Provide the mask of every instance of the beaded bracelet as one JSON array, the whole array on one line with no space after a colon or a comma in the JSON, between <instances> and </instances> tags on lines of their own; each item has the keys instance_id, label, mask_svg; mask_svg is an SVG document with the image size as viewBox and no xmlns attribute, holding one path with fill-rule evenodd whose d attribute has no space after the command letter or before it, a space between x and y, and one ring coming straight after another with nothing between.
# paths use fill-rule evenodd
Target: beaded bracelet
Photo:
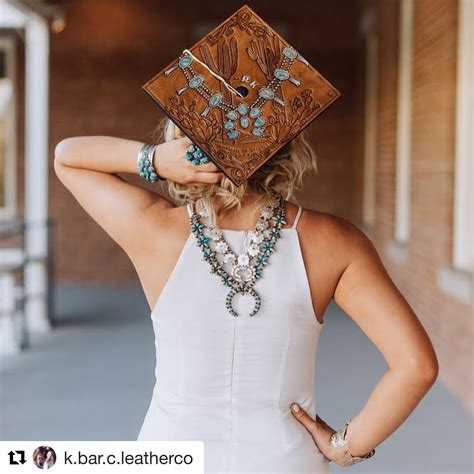
<instances>
[{"instance_id":1,"label":"beaded bracelet","mask_svg":"<svg viewBox=\"0 0 474 474\"><path fill-rule=\"evenodd\" d=\"M137 164L138 172L139 176L148 181L154 183L158 180L165 180L165 178L160 177L155 168L153 162L155 152L157 145L155 144L143 144L139 151L137 155Z\"/></svg>"}]
</instances>

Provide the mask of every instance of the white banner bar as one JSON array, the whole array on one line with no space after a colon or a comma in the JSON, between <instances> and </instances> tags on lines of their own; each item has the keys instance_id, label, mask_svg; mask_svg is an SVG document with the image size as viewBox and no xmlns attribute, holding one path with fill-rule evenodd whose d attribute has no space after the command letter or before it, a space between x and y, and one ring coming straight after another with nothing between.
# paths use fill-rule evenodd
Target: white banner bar
<instances>
[{"instance_id":1,"label":"white banner bar","mask_svg":"<svg viewBox=\"0 0 474 474\"><path fill-rule=\"evenodd\" d=\"M11 474L26 474L31 473L38 474L39 470L50 469L52 474L116 474L120 473L137 474L147 473L174 474L204 474L204 443L200 441L23 441L1 441L0 446L0 472Z\"/></svg>"}]
</instances>

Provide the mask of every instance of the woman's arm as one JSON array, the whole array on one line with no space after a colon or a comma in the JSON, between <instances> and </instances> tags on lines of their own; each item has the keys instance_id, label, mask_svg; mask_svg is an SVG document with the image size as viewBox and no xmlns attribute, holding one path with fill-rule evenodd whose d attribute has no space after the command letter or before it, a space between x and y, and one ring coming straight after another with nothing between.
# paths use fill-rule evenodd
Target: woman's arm
<instances>
[{"instance_id":1,"label":"woman's arm","mask_svg":"<svg viewBox=\"0 0 474 474\"><path fill-rule=\"evenodd\" d=\"M143 237L152 235L160 225L165 225L167 209L174 207L173 203L153 191L128 183L116 173L125 173L138 174L137 165L137 154L143 143L138 141L105 136L69 137L59 142L55 149L54 168L57 176L88 214L122 247L129 256L146 253L151 249L146 246L153 241ZM191 142L187 137L159 144L155 152L154 164L159 176L181 183L201 182L214 183L219 182L223 176L218 167L212 162L202 165L194 166L184 158L185 151ZM154 217L152 228L150 219L151 209Z\"/></svg>"},{"instance_id":2,"label":"woman's arm","mask_svg":"<svg viewBox=\"0 0 474 474\"><path fill-rule=\"evenodd\" d=\"M374 246L365 234L356 227L346 221L345 235L348 265L343 272L335 289L334 298L337 303L358 325L381 352L389 367L374 389L364 407L352 419L347 431L347 445L338 451L346 449L354 456L362 456L381 443L403 423L434 383L438 375L438 361L430 339L418 318L389 276ZM328 458L337 461L338 453L330 446L329 439L334 430L318 417L314 420L301 410L296 416L312 433L317 445Z\"/></svg>"}]
</instances>

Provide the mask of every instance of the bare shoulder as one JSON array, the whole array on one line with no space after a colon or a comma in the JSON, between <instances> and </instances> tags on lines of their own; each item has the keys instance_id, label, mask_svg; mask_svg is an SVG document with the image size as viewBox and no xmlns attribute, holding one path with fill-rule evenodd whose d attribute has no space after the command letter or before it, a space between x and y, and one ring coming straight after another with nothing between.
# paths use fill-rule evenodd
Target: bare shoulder
<instances>
[{"instance_id":1,"label":"bare shoulder","mask_svg":"<svg viewBox=\"0 0 474 474\"><path fill-rule=\"evenodd\" d=\"M373 246L368 236L357 226L345 218L328 213L304 208L304 215L298 228L303 237L312 242L322 245L326 250L330 250L337 253L343 259L347 259L347 263L359 252L364 251Z\"/></svg>"},{"instance_id":2,"label":"bare shoulder","mask_svg":"<svg viewBox=\"0 0 474 474\"><path fill-rule=\"evenodd\" d=\"M302 253L309 284L312 291L315 310L320 316L320 320L331 300L335 298L336 290L343 274L358 255L367 251L373 247L369 239L362 230L345 218L319 211L304 208L297 229Z\"/></svg>"},{"instance_id":3,"label":"bare shoulder","mask_svg":"<svg viewBox=\"0 0 474 474\"><path fill-rule=\"evenodd\" d=\"M155 230L155 238L163 239L169 242L170 238L175 241L181 241L181 235L184 239L189 233L190 229L189 224L188 213L185 205L176 205L170 201L166 201L166 204L161 203L157 203L151 206L149 210L149 218Z\"/></svg>"}]
</instances>

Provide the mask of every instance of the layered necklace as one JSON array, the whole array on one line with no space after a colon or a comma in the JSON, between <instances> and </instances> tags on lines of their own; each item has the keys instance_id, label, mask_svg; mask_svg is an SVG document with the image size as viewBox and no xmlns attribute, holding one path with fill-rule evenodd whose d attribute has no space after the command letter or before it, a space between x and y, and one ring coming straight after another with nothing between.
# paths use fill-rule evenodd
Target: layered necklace
<instances>
[{"instance_id":1,"label":"layered necklace","mask_svg":"<svg viewBox=\"0 0 474 474\"><path fill-rule=\"evenodd\" d=\"M274 252L276 241L281 237L281 228L286 222L286 216L283 197L279 195L276 200L264 208L261 212L254 230L247 232L247 240L244 253L237 255L231 250L224 237L222 230L200 222L200 216L208 222L209 217L201 197L201 211L197 213L193 202L189 203L191 211L190 216L191 231L195 234L197 244L202 250L203 258L211 267L210 272L219 276L225 286L231 287L226 299L226 307L230 314L237 318L238 314L232 307L232 299L237 293L244 294L248 293L254 297L255 303L250 316L254 316L261 307L261 298L254 288L256 281L261 278L263 269L269 262L270 254ZM224 267L228 262L232 268L229 273Z\"/></svg>"}]
</instances>

